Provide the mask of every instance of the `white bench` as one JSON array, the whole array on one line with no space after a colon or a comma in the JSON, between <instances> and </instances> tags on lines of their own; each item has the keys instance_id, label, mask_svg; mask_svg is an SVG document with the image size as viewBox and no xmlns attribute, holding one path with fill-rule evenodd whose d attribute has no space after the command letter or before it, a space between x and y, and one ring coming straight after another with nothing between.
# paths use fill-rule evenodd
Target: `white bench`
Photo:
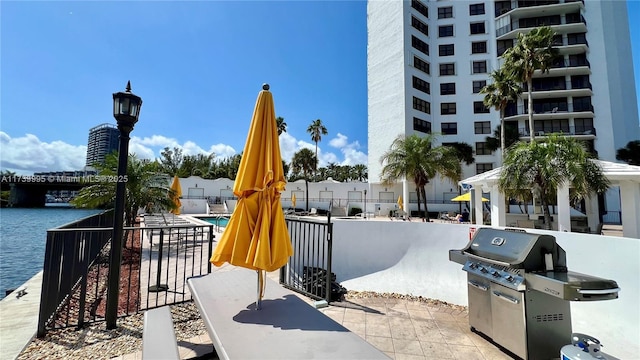
<instances>
[{"instance_id":1,"label":"white bench","mask_svg":"<svg viewBox=\"0 0 640 360\"><path fill-rule=\"evenodd\" d=\"M205 276L188 279L189 288L212 340L219 359L367 359L390 359L385 354L370 344L300 298L296 294L270 279L266 278L266 286L261 310L255 310L255 305L257 290L257 271L228 266Z\"/></svg>"},{"instance_id":2,"label":"white bench","mask_svg":"<svg viewBox=\"0 0 640 360\"><path fill-rule=\"evenodd\" d=\"M180 359L177 342L173 325L170 308L168 305L161 307L145 311L144 315L143 332L142 359Z\"/></svg>"}]
</instances>

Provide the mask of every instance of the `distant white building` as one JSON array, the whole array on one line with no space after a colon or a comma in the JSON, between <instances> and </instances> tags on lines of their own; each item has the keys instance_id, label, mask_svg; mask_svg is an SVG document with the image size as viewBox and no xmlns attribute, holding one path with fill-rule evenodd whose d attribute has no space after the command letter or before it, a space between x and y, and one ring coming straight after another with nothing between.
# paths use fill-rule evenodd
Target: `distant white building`
<instances>
[{"instance_id":1,"label":"distant white building","mask_svg":"<svg viewBox=\"0 0 640 360\"><path fill-rule=\"evenodd\" d=\"M513 44L517 35L540 25L550 25L557 34L556 44L563 58L548 74L536 76L534 80L534 127L538 134L561 132L585 141L601 160L615 161L615 151L640 136L626 2L620 1L532 0L524 1L492 1L413 0L409 1L369 1L367 8L368 46L367 50L369 182L380 183L381 157L398 135L441 133L440 143L465 142L474 148L475 164L463 167L463 179L501 166L500 152L490 153L485 148L485 140L500 123L499 112L482 106L483 95L477 92L488 82L490 72L500 67L500 55ZM524 141L529 137L527 110L522 99L517 104L507 109L506 126L517 127ZM457 190L457 184L434 181L426 188L429 200L447 200L450 192ZM617 210L618 192L615 188L607 199L607 210ZM416 197L408 190L408 198Z\"/></svg>"}]
</instances>

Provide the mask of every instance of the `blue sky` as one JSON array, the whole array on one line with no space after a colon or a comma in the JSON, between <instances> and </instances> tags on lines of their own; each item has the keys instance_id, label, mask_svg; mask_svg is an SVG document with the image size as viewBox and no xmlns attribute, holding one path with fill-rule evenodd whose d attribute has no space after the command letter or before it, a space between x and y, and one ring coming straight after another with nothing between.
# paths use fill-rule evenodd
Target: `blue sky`
<instances>
[{"instance_id":1,"label":"blue sky","mask_svg":"<svg viewBox=\"0 0 640 360\"><path fill-rule=\"evenodd\" d=\"M144 101L139 121L132 134L130 150L141 157L156 158L165 146L183 148L185 154L205 152L224 157L242 152L254 105L262 83L271 83L277 115L285 118L289 131L281 136L281 152L287 161L302 147L315 148L306 129L313 120L320 118L330 132L319 143L320 165L367 163L366 1L257 1L131 2L107 1L34 2L2 1L0 5L0 168L27 174L39 171L74 170L84 167L88 129L102 123L115 123L111 113L112 93L123 90L128 79L134 90ZM640 28L637 21L631 21L636 79L640 73ZM640 13L640 1L629 3L629 14Z\"/></svg>"}]
</instances>

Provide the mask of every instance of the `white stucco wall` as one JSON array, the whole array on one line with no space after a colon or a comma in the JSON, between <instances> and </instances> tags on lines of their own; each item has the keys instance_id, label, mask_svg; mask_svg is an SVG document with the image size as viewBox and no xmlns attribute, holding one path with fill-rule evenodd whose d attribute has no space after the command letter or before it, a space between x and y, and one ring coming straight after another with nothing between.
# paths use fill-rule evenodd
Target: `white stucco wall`
<instances>
[{"instance_id":1,"label":"white stucco wall","mask_svg":"<svg viewBox=\"0 0 640 360\"><path fill-rule=\"evenodd\" d=\"M448 260L448 250L464 248L469 240L469 225L413 222L393 222L346 220L335 219L334 223L332 271L336 273L338 281L349 290L392 292L433 298L456 304L467 305L466 273L461 270L462 266ZM625 359L636 358L640 351L640 307L638 303L640 284L640 241L636 239L572 233L549 232L566 252L569 270L615 280L622 290L616 300L588 302L571 302L573 331L589 334L599 339L605 345L604 352ZM536 233L546 233L543 229Z\"/></svg>"}]
</instances>

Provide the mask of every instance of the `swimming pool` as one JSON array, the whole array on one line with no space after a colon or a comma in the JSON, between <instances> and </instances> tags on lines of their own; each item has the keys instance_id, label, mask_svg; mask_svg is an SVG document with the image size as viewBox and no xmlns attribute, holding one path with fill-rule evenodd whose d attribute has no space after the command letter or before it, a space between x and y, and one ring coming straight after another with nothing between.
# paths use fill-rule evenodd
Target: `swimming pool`
<instances>
[{"instance_id":1,"label":"swimming pool","mask_svg":"<svg viewBox=\"0 0 640 360\"><path fill-rule=\"evenodd\" d=\"M224 227L228 224L229 218L225 217L198 217L198 219L205 221L211 224L219 226Z\"/></svg>"}]
</instances>

